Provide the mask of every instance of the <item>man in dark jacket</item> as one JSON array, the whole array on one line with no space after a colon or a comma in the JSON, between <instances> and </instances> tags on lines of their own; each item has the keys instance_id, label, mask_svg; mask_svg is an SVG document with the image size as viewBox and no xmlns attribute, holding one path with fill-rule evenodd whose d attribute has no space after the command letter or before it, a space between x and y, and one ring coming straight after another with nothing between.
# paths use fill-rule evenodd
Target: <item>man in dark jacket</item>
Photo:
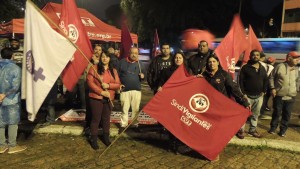
<instances>
[{"instance_id":1,"label":"man in dark jacket","mask_svg":"<svg viewBox=\"0 0 300 169\"><path fill-rule=\"evenodd\" d=\"M250 60L241 69L239 77L239 82L240 88L245 97L246 97L251 105L251 110L253 114L250 118L250 126L248 134L259 139L261 136L257 131L256 129L258 121L258 117L260 114L260 110L263 102L263 98L267 88L268 83L268 79L266 71L259 61L260 57L260 51L256 50L252 50L250 54Z\"/></svg>"},{"instance_id":2,"label":"man in dark jacket","mask_svg":"<svg viewBox=\"0 0 300 169\"><path fill-rule=\"evenodd\" d=\"M172 64L172 60L173 56L171 54L170 49L170 45L166 43L164 43L161 45L161 49L162 53L154 58L152 60L149 66L147 73L147 81L150 87L154 92L154 94L157 92L159 80L159 76L161 75L162 70L169 68Z\"/></svg>"},{"instance_id":3,"label":"man in dark jacket","mask_svg":"<svg viewBox=\"0 0 300 169\"><path fill-rule=\"evenodd\" d=\"M213 52L208 46L208 42L204 40L201 40L198 45L198 53L194 55L191 56L188 60L188 66L191 70L193 74L194 75L198 75L198 76L202 74L205 70L206 60L207 62L207 57L211 55Z\"/></svg>"}]
</instances>

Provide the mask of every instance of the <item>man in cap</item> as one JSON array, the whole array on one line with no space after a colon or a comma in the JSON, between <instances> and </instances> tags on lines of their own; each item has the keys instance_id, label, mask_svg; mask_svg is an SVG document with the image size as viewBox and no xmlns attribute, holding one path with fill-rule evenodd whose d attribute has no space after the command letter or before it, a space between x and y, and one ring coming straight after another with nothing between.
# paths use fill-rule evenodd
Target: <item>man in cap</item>
<instances>
[{"instance_id":1,"label":"man in cap","mask_svg":"<svg viewBox=\"0 0 300 169\"><path fill-rule=\"evenodd\" d=\"M290 119L292 109L295 102L295 98L297 94L296 83L299 77L297 68L295 67L299 61L300 54L294 51L292 51L287 54L286 58L286 62L278 64L273 71L270 76L269 83L270 81L271 94L273 97L273 106L274 110L272 115L272 119L270 125L270 129L268 132L271 134L275 134L277 128L279 124L280 114L282 117L280 123L280 130L278 134L279 136L284 137L288 128L288 123Z\"/></svg>"}]
</instances>

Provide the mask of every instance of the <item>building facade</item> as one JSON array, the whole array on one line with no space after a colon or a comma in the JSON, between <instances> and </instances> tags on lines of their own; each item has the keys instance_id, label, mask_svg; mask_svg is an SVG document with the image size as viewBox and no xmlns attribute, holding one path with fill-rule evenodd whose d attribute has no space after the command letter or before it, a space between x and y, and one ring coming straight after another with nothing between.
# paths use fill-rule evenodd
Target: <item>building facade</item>
<instances>
[{"instance_id":1,"label":"building facade","mask_svg":"<svg viewBox=\"0 0 300 169\"><path fill-rule=\"evenodd\" d=\"M281 33L281 37L300 37L300 0L284 0L283 13L282 26Z\"/></svg>"}]
</instances>

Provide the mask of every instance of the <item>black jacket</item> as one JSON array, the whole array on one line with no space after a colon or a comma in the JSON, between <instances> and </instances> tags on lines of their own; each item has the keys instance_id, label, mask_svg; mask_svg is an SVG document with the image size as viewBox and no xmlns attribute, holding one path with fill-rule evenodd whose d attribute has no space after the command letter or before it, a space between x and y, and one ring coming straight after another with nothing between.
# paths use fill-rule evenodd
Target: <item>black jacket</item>
<instances>
[{"instance_id":1,"label":"black jacket","mask_svg":"<svg viewBox=\"0 0 300 169\"><path fill-rule=\"evenodd\" d=\"M190 56L190 58L188 60L188 66L191 71L192 71L193 75L195 75L203 73L205 71L205 67L207 60L208 56L210 56L213 52L213 51L209 49L208 53L206 54L197 53L197 54Z\"/></svg>"},{"instance_id":2,"label":"black jacket","mask_svg":"<svg viewBox=\"0 0 300 169\"><path fill-rule=\"evenodd\" d=\"M222 93L226 96L230 98L232 96L235 98L236 102L246 107L250 105L246 98L243 97L243 95L238 86L233 80L229 73L221 69L220 69L212 76L209 72L205 71L203 74L203 75L208 82L217 90Z\"/></svg>"},{"instance_id":3,"label":"black jacket","mask_svg":"<svg viewBox=\"0 0 300 169\"><path fill-rule=\"evenodd\" d=\"M159 85L159 79L161 75L163 69L166 69L172 66L172 64L173 56L169 56L171 57L167 60L170 61L170 65L161 65L162 60L162 56L160 55L152 59L152 60L148 68L147 75L147 80L148 84L152 90L157 91L157 89Z\"/></svg>"},{"instance_id":4,"label":"black jacket","mask_svg":"<svg viewBox=\"0 0 300 169\"><path fill-rule=\"evenodd\" d=\"M248 62L246 65L242 66L239 76L239 82L240 88L242 92L243 93L249 96L259 96L266 91L268 84L268 79L266 71L264 67L259 63L259 68L256 72L256 70L252 65L252 64Z\"/></svg>"}]
</instances>

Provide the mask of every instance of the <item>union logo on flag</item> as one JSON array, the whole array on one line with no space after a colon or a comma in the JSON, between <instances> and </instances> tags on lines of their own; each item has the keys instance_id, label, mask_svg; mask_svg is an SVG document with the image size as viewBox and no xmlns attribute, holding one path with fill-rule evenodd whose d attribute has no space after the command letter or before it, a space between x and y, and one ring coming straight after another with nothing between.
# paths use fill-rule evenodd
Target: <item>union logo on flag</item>
<instances>
[{"instance_id":1,"label":"union logo on flag","mask_svg":"<svg viewBox=\"0 0 300 169\"><path fill-rule=\"evenodd\" d=\"M208 109L210 104L209 100L206 95L202 94L196 94L194 95L190 98L190 99L189 103L190 107L194 112L199 113L205 113Z\"/></svg>"}]
</instances>

